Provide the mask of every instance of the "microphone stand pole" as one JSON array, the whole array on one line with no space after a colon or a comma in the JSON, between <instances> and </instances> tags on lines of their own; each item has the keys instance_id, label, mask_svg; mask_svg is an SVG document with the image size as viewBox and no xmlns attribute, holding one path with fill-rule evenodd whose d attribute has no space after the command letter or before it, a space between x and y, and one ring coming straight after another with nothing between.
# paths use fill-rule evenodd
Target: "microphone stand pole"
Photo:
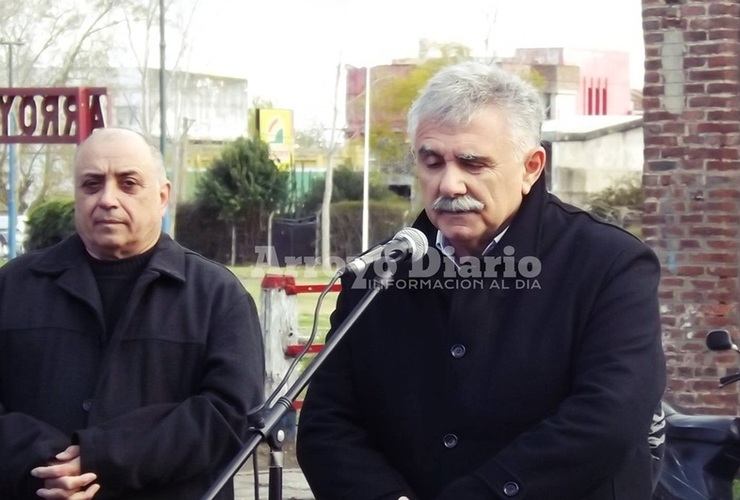
<instances>
[{"instance_id":1,"label":"microphone stand pole","mask_svg":"<svg viewBox=\"0 0 740 500\"><path fill-rule=\"evenodd\" d=\"M271 449L271 460L269 472L269 500L282 500L282 442L285 436L284 430L276 428L319 367L323 363L346 333L364 311L377 294L388 287L392 279L392 273L386 269L382 274L372 280L372 286L362 298L348 316L334 332L332 336L322 349L307 366L293 384L289 386L285 394L277 399L270 408L261 407L249 415L250 427L250 436L235 458L229 463L217 480L200 500L212 500L229 480L234 476L263 440L266 440Z\"/></svg>"}]
</instances>

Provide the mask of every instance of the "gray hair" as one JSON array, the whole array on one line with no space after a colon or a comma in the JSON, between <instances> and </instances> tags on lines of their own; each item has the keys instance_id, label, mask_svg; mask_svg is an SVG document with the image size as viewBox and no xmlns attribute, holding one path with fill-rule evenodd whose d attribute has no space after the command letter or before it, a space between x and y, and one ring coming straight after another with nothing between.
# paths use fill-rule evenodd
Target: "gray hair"
<instances>
[{"instance_id":1,"label":"gray hair","mask_svg":"<svg viewBox=\"0 0 740 500\"><path fill-rule=\"evenodd\" d=\"M544 112L542 101L535 87L518 76L503 70L498 67L472 61L466 61L442 69L431 78L412 105L408 114L407 129L409 139L414 146L418 126L422 121L433 120L436 125L458 127L468 125L478 112L486 108L495 107L502 111L512 132L510 138L513 147L522 157L530 150L540 145L541 137L541 128Z\"/></svg>"},{"instance_id":2,"label":"gray hair","mask_svg":"<svg viewBox=\"0 0 740 500\"><path fill-rule=\"evenodd\" d=\"M104 138L109 138L119 136L135 136L148 146L151 154L152 165L157 175L158 180L161 184L167 181L167 175L162 154L159 149L152 144L146 137L139 133L128 129L112 127L110 128L98 128L93 130L90 136L80 143L73 156L73 165L77 166L77 157L82 145L93 136Z\"/></svg>"}]
</instances>

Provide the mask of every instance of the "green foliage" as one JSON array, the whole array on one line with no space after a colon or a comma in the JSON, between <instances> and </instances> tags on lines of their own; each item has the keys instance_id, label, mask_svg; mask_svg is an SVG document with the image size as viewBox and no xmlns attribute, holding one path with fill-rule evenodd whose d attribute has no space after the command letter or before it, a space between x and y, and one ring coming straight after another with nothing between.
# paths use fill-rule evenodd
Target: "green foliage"
<instances>
[{"instance_id":1,"label":"green foliage","mask_svg":"<svg viewBox=\"0 0 740 500\"><path fill-rule=\"evenodd\" d=\"M61 241L75 232L74 211L74 201L70 199L52 199L34 206L28 213L27 224L28 238L26 244L27 251L51 246Z\"/></svg>"},{"instance_id":2,"label":"green foliage","mask_svg":"<svg viewBox=\"0 0 740 500\"><path fill-rule=\"evenodd\" d=\"M593 213L610 221L621 226L628 225L630 219L635 219L643 210L644 194L641 179L637 178L628 178L620 181L596 193L589 198L588 203L589 210Z\"/></svg>"},{"instance_id":3,"label":"green foliage","mask_svg":"<svg viewBox=\"0 0 740 500\"><path fill-rule=\"evenodd\" d=\"M231 221L248 214L265 216L288 202L288 172L280 170L271 158L267 144L257 139L238 138L223 150L221 156L214 160L212 168L200 178L196 188L196 197L199 203L205 207L216 211L220 218Z\"/></svg>"},{"instance_id":4,"label":"green foliage","mask_svg":"<svg viewBox=\"0 0 740 500\"><path fill-rule=\"evenodd\" d=\"M332 204L331 214L332 242L331 254L345 258L361 254L362 230L362 203L358 201L352 201L348 200ZM369 203L368 209L370 214L369 221L369 242L373 244L391 237L407 224L407 220L409 213L409 203L404 199L398 198L394 200L373 201Z\"/></svg>"},{"instance_id":5,"label":"green foliage","mask_svg":"<svg viewBox=\"0 0 740 500\"><path fill-rule=\"evenodd\" d=\"M470 49L460 44L450 44L440 47L441 57L429 59L414 67L407 76L373 83L371 92L372 120L370 142L374 156L383 170L394 172L407 172L411 164L411 159L405 133L406 114L411 105L427 82L434 74L444 67L470 58Z\"/></svg>"},{"instance_id":6,"label":"green foliage","mask_svg":"<svg viewBox=\"0 0 740 500\"><path fill-rule=\"evenodd\" d=\"M347 166L341 166L334 170L332 177L333 182L332 195L332 211L336 203L346 201L361 201L363 197L363 172ZM313 183L303 200L302 211L307 214L315 213L322 207L325 179ZM369 184L369 191L368 196L369 200L382 200L397 197L394 193L375 179L371 178Z\"/></svg>"}]
</instances>

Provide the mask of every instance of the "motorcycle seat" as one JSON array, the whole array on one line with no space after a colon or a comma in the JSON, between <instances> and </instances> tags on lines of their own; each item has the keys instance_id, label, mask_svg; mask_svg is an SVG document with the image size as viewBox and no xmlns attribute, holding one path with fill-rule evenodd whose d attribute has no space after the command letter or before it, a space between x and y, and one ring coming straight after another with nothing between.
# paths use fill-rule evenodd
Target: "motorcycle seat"
<instances>
[{"instance_id":1,"label":"motorcycle seat","mask_svg":"<svg viewBox=\"0 0 740 500\"><path fill-rule=\"evenodd\" d=\"M697 441L717 443L723 443L731 440L740 441L740 423L738 417L727 416L705 415L694 415L684 414L676 412L665 416L667 423L666 432L668 439L694 440Z\"/></svg>"}]
</instances>

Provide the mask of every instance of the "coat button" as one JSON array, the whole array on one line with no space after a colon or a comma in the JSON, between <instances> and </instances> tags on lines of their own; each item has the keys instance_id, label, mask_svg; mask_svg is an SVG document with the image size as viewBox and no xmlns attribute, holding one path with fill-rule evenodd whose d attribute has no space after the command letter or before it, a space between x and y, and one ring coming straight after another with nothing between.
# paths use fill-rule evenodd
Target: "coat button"
<instances>
[{"instance_id":1,"label":"coat button","mask_svg":"<svg viewBox=\"0 0 740 500\"><path fill-rule=\"evenodd\" d=\"M465 355L466 351L466 349L464 345L460 344L456 344L454 345L453 345L450 351L452 356L457 359L461 358Z\"/></svg>"},{"instance_id":2,"label":"coat button","mask_svg":"<svg viewBox=\"0 0 740 500\"><path fill-rule=\"evenodd\" d=\"M83 402L82 407L84 411L89 412L92 406L92 400L88 399Z\"/></svg>"},{"instance_id":3,"label":"coat button","mask_svg":"<svg viewBox=\"0 0 740 500\"><path fill-rule=\"evenodd\" d=\"M456 435L452 434L446 434L443 439L444 446L449 449L452 449L456 447L458 443L458 438Z\"/></svg>"},{"instance_id":4,"label":"coat button","mask_svg":"<svg viewBox=\"0 0 740 500\"><path fill-rule=\"evenodd\" d=\"M503 487L503 491L504 495L508 497L512 497L518 494L520 490L520 489L519 485L515 482L507 482Z\"/></svg>"}]
</instances>

